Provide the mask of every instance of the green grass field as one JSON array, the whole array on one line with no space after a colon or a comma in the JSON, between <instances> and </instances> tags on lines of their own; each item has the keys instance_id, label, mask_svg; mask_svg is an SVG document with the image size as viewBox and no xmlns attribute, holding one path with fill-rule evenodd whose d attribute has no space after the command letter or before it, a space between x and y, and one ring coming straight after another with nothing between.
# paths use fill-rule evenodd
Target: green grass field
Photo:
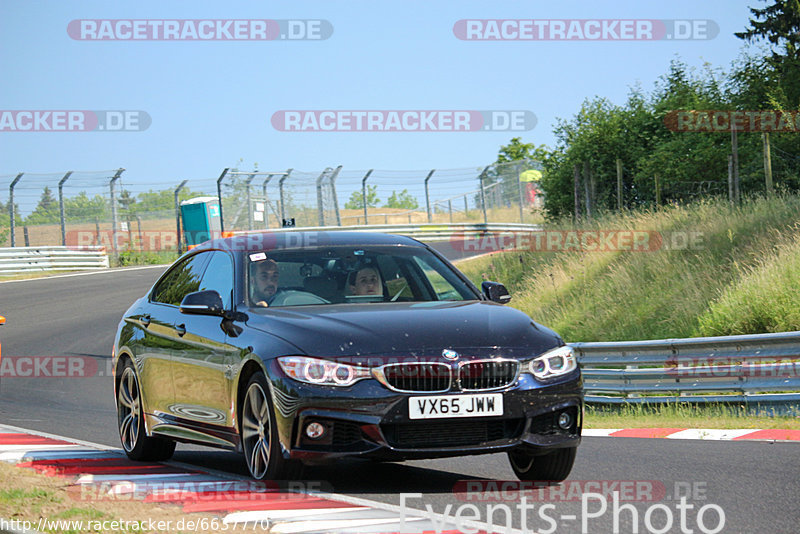
<instances>
[{"instance_id":1,"label":"green grass field","mask_svg":"<svg viewBox=\"0 0 800 534\"><path fill-rule=\"evenodd\" d=\"M800 198L792 195L770 199L750 199L735 209L720 201L704 201L685 206L671 206L655 211L606 215L577 225L569 223L546 225L547 230L647 231L661 237L662 245L655 250L635 251L626 250L537 252L531 251L506 252L460 262L458 267L477 283L486 278L506 283L513 297L510 305L523 311L539 322L555 329L568 341L614 341L800 330Z\"/></svg>"}]
</instances>

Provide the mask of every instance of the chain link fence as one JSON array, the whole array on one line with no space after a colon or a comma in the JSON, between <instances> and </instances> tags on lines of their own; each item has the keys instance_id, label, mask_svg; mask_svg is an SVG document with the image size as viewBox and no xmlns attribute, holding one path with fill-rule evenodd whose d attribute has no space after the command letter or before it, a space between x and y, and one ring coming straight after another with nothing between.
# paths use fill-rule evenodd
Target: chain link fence
<instances>
[{"instance_id":1,"label":"chain link fence","mask_svg":"<svg viewBox=\"0 0 800 534\"><path fill-rule=\"evenodd\" d=\"M221 201L223 231L274 229L293 224L298 227L356 226L382 224L472 222L540 222L543 203L537 180L541 177L541 164L533 161L517 161L481 167L415 170L344 169L340 166L313 171L290 169L272 171L225 169L216 177L177 179L171 185L160 181L127 181L124 169L37 174L0 175L0 246L103 245L111 252L178 250L180 245L179 203L189 198L214 197Z\"/></svg>"}]
</instances>

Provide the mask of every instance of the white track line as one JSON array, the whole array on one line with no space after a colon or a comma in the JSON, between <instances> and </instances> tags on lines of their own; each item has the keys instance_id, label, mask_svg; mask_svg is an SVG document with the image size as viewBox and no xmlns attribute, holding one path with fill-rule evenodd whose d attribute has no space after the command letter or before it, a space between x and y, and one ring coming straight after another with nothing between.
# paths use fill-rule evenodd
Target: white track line
<instances>
[{"instance_id":1,"label":"white track line","mask_svg":"<svg viewBox=\"0 0 800 534\"><path fill-rule=\"evenodd\" d=\"M35 281L74 277L96 275L128 271L132 271L158 268L165 269L172 264L160 264L158 265L152 265L132 267L128 267L116 268L98 271L93 271L59 275L46 276L35 278L10 280L0 281L0 284L16 283L31 282Z\"/></svg>"}]
</instances>

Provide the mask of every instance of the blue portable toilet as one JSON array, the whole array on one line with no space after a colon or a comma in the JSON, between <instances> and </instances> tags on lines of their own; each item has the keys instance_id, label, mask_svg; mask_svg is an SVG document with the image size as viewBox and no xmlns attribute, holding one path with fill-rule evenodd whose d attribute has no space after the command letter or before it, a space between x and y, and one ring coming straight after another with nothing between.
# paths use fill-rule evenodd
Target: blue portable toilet
<instances>
[{"instance_id":1,"label":"blue portable toilet","mask_svg":"<svg viewBox=\"0 0 800 534\"><path fill-rule=\"evenodd\" d=\"M208 196L194 198L183 201L180 205L185 243L191 248L208 240L221 237L221 226L219 202L217 197Z\"/></svg>"}]
</instances>

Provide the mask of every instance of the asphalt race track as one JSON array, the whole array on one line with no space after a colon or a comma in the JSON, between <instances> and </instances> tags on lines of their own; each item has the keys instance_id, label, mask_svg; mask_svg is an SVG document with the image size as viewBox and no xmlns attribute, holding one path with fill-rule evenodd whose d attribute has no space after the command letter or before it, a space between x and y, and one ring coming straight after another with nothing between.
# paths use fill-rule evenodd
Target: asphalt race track
<instances>
[{"instance_id":1,"label":"asphalt race track","mask_svg":"<svg viewBox=\"0 0 800 534\"><path fill-rule=\"evenodd\" d=\"M461 506L463 517L484 521L488 519L487 505L506 504L512 513L511 526L521 532L614 532L614 514L609 496L606 513L599 513L600 501L587 498L582 504L579 490L597 491L601 485L624 492L617 515L621 532L702 532L754 532L791 533L800 531L800 443L672 440L668 439L584 438L571 478L561 487L539 489L539 501L531 503L523 526L516 494L486 493L492 500L476 500L482 495L453 492L479 479L494 481L515 480L504 454L442 460L379 464L354 460L306 470L306 478L318 482L323 490L399 505L403 493L417 493L416 497L407 496L407 506L453 516ZM145 293L165 267L147 267L83 275L0 283L0 312L8 321L0 330L3 356L57 356L71 358L87 357L97 361L97 374L89 377L37 378L7 377L0 379L0 423L41 431L112 446L119 446L111 381L107 371L114 332L121 316L132 301ZM243 475L247 473L241 458L235 454L180 444L174 459ZM626 501L625 490L632 487L645 489ZM504 513L496 512L493 525L505 525ZM689 508L680 509L679 495L686 495ZM720 510L725 516L725 526L717 531ZM624 508L632 503L636 511ZM476 508L463 508L468 503Z\"/></svg>"}]
</instances>

